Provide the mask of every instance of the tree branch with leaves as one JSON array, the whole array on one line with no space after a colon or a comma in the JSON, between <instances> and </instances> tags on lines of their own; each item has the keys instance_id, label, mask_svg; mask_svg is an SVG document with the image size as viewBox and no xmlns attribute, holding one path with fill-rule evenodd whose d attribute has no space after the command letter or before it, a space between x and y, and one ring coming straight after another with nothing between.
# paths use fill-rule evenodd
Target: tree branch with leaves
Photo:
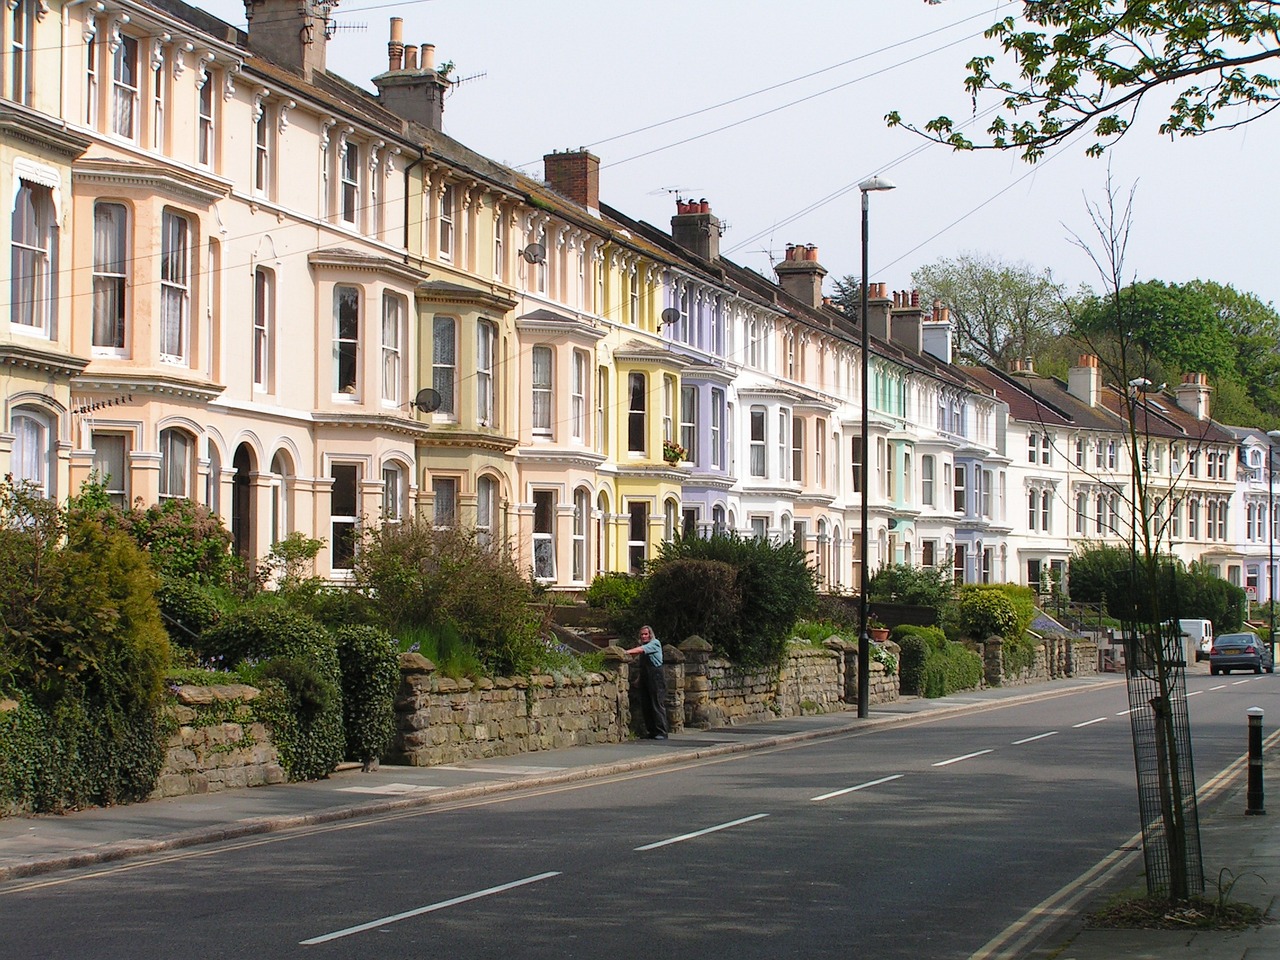
<instances>
[{"instance_id":1,"label":"tree branch with leaves","mask_svg":"<svg viewBox=\"0 0 1280 960\"><path fill-rule=\"evenodd\" d=\"M986 39L996 41L1018 68L1014 80L997 74L997 57L988 53L971 58L964 84L977 115L980 99L997 97L998 111L980 142L963 134L951 118L942 115L919 126L904 120L896 109L885 116L889 126L901 126L959 150L1018 150L1027 162L1037 161L1046 151L1081 133L1093 135L1085 153L1098 157L1129 131L1145 98L1161 90L1174 97L1158 130L1162 136L1196 136L1253 122L1280 106L1280 81L1267 70L1280 54L1280 4L1231 0L1025 0L1020 16L1003 17L984 32Z\"/></svg>"}]
</instances>

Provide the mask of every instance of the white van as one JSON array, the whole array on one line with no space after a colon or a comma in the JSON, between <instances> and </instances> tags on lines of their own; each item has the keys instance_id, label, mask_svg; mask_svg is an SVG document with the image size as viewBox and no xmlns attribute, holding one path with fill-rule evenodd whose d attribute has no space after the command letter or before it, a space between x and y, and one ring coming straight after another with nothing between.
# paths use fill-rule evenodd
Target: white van
<instances>
[{"instance_id":1,"label":"white van","mask_svg":"<svg viewBox=\"0 0 1280 960\"><path fill-rule=\"evenodd\" d=\"M1211 621L1204 619L1179 619L1180 630L1189 650L1194 649L1194 657L1196 662L1201 662L1209 659L1209 653L1213 640L1213 627Z\"/></svg>"}]
</instances>

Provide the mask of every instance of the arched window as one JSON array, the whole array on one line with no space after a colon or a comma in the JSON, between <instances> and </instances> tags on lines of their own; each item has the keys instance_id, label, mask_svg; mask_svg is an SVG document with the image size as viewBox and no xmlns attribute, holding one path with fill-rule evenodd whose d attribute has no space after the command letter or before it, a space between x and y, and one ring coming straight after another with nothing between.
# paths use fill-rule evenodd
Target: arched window
<instances>
[{"instance_id":1,"label":"arched window","mask_svg":"<svg viewBox=\"0 0 1280 960\"><path fill-rule=\"evenodd\" d=\"M574 582L585 582L588 578L589 560L587 546L587 531L590 507L590 494L586 487L580 487L574 492L572 536L572 578Z\"/></svg>"},{"instance_id":2,"label":"arched window","mask_svg":"<svg viewBox=\"0 0 1280 960\"><path fill-rule=\"evenodd\" d=\"M271 464L272 479L271 484L271 539L273 544L282 540L291 532L291 501L293 481L291 462L283 451L278 451L273 457Z\"/></svg>"},{"instance_id":3,"label":"arched window","mask_svg":"<svg viewBox=\"0 0 1280 960\"><path fill-rule=\"evenodd\" d=\"M602 490L597 497L596 546L597 565L602 573L608 569L610 551L609 534L609 503L607 494Z\"/></svg>"},{"instance_id":4,"label":"arched window","mask_svg":"<svg viewBox=\"0 0 1280 960\"><path fill-rule=\"evenodd\" d=\"M19 329L47 337L52 336L52 323L57 265L57 220L54 208L52 188L22 178L14 202L11 227L11 323Z\"/></svg>"},{"instance_id":5,"label":"arched window","mask_svg":"<svg viewBox=\"0 0 1280 960\"><path fill-rule=\"evenodd\" d=\"M160 439L161 471L160 475L159 494L162 499L180 498L189 499L191 495L194 472L194 442L190 434L177 428L169 428L161 431Z\"/></svg>"},{"instance_id":6,"label":"arched window","mask_svg":"<svg viewBox=\"0 0 1280 960\"><path fill-rule=\"evenodd\" d=\"M390 525L399 525L407 514L407 492L406 471L400 465L393 463L386 463L382 469L383 490L382 505L383 523Z\"/></svg>"},{"instance_id":7,"label":"arched window","mask_svg":"<svg viewBox=\"0 0 1280 960\"><path fill-rule=\"evenodd\" d=\"M498 504L497 500L498 484L492 477L485 475L477 478L477 510L475 526L477 541L482 547L491 548L495 541L496 527L498 513Z\"/></svg>"},{"instance_id":8,"label":"arched window","mask_svg":"<svg viewBox=\"0 0 1280 960\"><path fill-rule=\"evenodd\" d=\"M50 420L44 414L29 408L17 408L11 418L11 431L14 435L11 460L11 468L15 481L29 483L43 496L52 496L53 459L51 441L52 430Z\"/></svg>"}]
</instances>

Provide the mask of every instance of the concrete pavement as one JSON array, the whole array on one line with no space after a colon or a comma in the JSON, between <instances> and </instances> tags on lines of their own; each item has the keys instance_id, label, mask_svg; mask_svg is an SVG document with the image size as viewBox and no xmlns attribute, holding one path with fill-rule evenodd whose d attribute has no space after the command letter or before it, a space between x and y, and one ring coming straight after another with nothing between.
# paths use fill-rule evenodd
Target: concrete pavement
<instances>
[{"instance_id":1,"label":"concrete pavement","mask_svg":"<svg viewBox=\"0 0 1280 960\"><path fill-rule=\"evenodd\" d=\"M1108 674L1038 685L969 692L935 700L911 698L874 707L868 720L844 713L777 720L767 723L678 734L666 742L641 741L580 747L427 768L385 766L368 774L345 768L324 781L254 788L51 816L0 818L0 882L242 837L506 792L529 789L860 730L946 712L970 711L1124 681ZM1026 958L1065 960L1104 960L1186 956L1214 960L1280 960L1280 923L1232 933L1084 929L1083 914L1119 890L1142 890L1140 852L1116 855L1113 862L1067 889L1061 897L974 955L975 960ZM1272 817L1245 817L1245 783L1242 769L1201 804L1202 845L1211 896L1221 866L1242 877L1232 892L1233 899L1250 901L1272 914L1280 913L1280 833L1268 827L1280 811L1279 799ZM1280 750L1269 753L1265 781L1280 785ZM1250 874L1265 877L1273 889Z\"/></svg>"}]
</instances>

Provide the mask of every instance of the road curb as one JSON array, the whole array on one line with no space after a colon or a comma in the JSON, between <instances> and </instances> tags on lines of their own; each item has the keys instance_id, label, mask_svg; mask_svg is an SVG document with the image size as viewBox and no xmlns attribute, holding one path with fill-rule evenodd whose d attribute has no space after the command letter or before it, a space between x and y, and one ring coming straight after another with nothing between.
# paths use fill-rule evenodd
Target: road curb
<instances>
[{"instance_id":1,"label":"road curb","mask_svg":"<svg viewBox=\"0 0 1280 960\"><path fill-rule=\"evenodd\" d=\"M918 714L901 714L861 719L851 716L849 722L824 729L785 734L748 741L688 749L679 749L644 758L588 765L538 777L496 781L444 789L424 795L372 801L303 814L250 818L144 840L123 840L88 849L26 859L0 866L0 883L66 870L124 861L214 843L368 817L372 817L515 792L549 788L579 781L605 778L735 754L777 748L825 738L858 734L880 728L964 713L972 713L1095 689L1104 684L1089 684L1058 690L1039 690L984 702L942 705Z\"/></svg>"}]
</instances>

